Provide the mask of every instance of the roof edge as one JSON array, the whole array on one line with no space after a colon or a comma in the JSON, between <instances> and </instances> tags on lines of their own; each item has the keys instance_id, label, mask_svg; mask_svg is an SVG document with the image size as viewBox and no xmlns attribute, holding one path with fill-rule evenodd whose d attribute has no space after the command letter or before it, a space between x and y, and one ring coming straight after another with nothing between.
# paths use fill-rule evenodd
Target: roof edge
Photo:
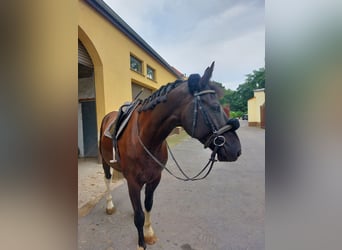
<instances>
[{"instance_id":1,"label":"roof edge","mask_svg":"<svg viewBox=\"0 0 342 250\"><path fill-rule=\"evenodd\" d=\"M260 88L262 89L258 89L252 90L255 92L264 92L265 90L265 88Z\"/></svg>"},{"instance_id":2,"label":"roof edge","mask_svg":"<svg viewBox=\"0 0 342 250\"><path fill-rule=\"evenodd\" d=\"M87 3L97 11L103 16L112 24L128 37L130 39L150 55L161 64L170 72L176 76L179 80L181 77L176 70L170 65L146 42L117 14L102 0L85 0L86 4Z\"/></svg>"}]
</instances>

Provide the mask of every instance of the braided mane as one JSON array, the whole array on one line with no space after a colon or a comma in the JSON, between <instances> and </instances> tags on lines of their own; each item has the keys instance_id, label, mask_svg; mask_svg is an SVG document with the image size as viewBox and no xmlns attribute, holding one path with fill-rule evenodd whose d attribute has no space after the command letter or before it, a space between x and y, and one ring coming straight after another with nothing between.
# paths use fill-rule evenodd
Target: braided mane
<instances>
[{"instance_id":1,"label":"braided mane","mask_svg":"<svg viewBox=\"0 0 342 250\"><path fill-rule=\"evenodd\" d=\"M186 81L180 80L179 79L174 82L166 84L168 85L163 85L160 89L155 92L150 96L144 100L140 109L139 112L143 111L150 110L154 109L159 103L168 101L167 100L167 94L172 90L184 82Z\"/></svg>"}]
</instances>

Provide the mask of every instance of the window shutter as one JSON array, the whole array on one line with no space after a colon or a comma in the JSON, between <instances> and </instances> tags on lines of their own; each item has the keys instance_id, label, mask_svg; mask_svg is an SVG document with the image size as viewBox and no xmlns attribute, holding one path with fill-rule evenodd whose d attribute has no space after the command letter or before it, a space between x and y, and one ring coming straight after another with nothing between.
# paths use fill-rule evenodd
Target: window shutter
<instances>
[{"instance_id":1,"label":"window shutter","mask_svg":"<svg viewBox=\"0 0 342 250\"><path fill-rule=\"evenodd\" d=\"M78 42L78 63L88 67L93 68L93 64L91 59L86 49L80 41L79 39Z\"/></svg>"}]
</instances>

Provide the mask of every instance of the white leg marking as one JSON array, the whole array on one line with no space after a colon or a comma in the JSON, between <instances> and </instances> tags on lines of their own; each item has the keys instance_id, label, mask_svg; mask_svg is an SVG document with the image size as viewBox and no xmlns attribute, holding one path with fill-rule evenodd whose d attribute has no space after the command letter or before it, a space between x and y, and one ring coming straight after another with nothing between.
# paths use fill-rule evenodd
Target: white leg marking
<instances>
[{"instance_id":1,"label":"white leg marking","mask_svg":"<svg viewBox=\"0 0 342 250\"><path fill-rule=\"evenodd\" d=\"M112 211L114 207L114 205L112 201L112 197L110 188L110 184L112 180L105 177L104 179L106 186L106 208L108 212L108 210Z\"/></svg>"},{"instance_id":2,"label":"white leg marking","mask_svg":"<svg viewBox=\"0 0 342 250\"><path fill-rule=\"evenodd\" d=\"M151 225L151 216L150 212L146 212L145 210L145 215L144 232L144 236L146 237L150 237L154 236L154 232Z\"/></svg>"}]
</instances>

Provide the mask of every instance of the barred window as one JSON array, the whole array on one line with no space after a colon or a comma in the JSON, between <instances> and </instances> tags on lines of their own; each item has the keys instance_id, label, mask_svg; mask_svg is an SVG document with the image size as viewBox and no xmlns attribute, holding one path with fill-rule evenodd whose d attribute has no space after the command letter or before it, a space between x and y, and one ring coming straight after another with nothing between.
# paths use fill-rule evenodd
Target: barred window
<instances>
[{"instance_id":1,"label":"barred window","mask_svg":"<svg viewBox=\"0 0 342 250\"><path fill-rule=\"evenodd\" d=\"M132 55L130 57L130 68L135 71L142 74L142 61Z\"/></svg>"},{"instance_id":2,"label":"barred window","mask_svg":"<svg viewBox=\"0 0 342 250\"><path fill-rule=\"evenodd\" d=\"M155 70L151 67L148 65L147 68L147 78L152 79L150 80L155 80Z\"/></svg>"}]
</instances>

